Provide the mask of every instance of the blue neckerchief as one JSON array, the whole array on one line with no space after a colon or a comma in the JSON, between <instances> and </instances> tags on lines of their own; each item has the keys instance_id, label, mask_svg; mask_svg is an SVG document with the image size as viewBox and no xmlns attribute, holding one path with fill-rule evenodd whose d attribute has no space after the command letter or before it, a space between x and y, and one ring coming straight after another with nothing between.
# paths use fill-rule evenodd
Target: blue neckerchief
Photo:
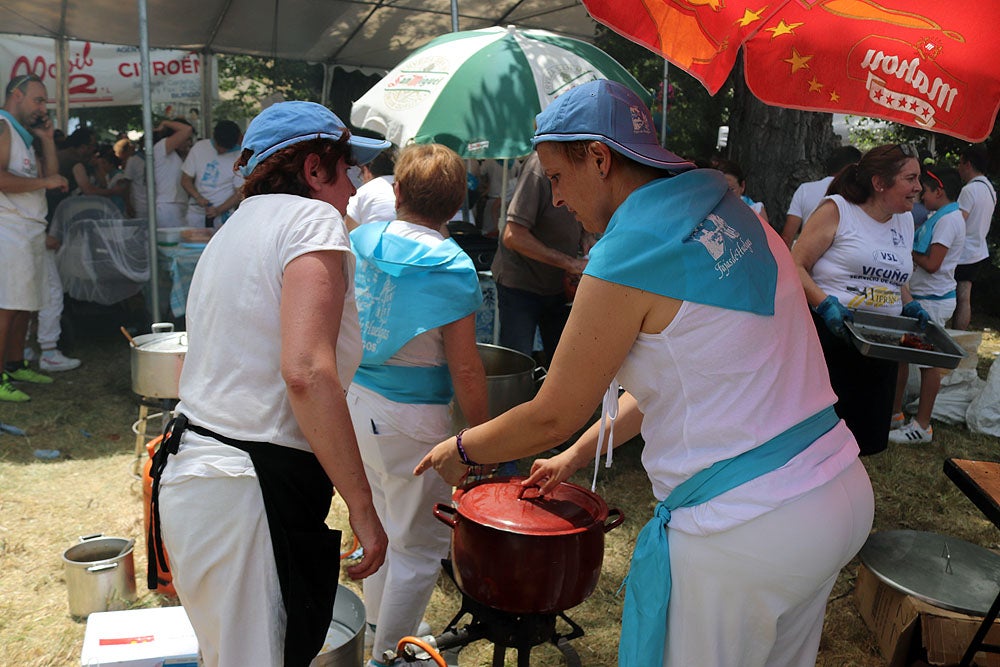
<instances>
[{"instance_id":1,"label":"blue neckerchief","mask_svg":"<svg viewBox=\"0 0 1000 667\"><path fill-rule=\"evenodd\" d=\"M940 295L925 295L911 294L911 297L916 300L942 300L953 299L957 297L957 293L955 289Z\"/></svg>"},{"instance_id":2,"label":"blue neckerchief","mask_svg":"<svg viewBox=\"0 0 1000 667\"><path fill-rule=\"evenodd\" d=\"M920 226L915 229L914 237L913 252L920 254L928 254L930 246L932 242L934 229L939 220L947 214L959 209L958 202L952 202L937 210Z\"/></svg>"},{"instance_id":3,"label":"blue neckerchief","mask_svg":"<svg viewBox=\"0 0 1000 667\"><path fill-rule=\"evenodd\" d=\"M740 199L748 206L752 208L757 202L753 201L752 199L745 195L740 195Z\"/></svg>"},{"instance_id":4,"label":"blue neckerchief","mask_svg":"<svg viewBox=\"0 0 1000 667\"><path fill-rule=\"evenodd\" d=\"M6 110L0 109L0 115L7 119L23 140L26 145L30 148L35 140L35 136L20 124L16 118Z\"/></svg>"},{"instance_id":5,"label":"blue neckerchief","mask_svg":"<svg viewBox=\"0 0 1000 667\"><path fill-rule=\"evenodd\" d=\"M838 424L839 420L832 406L819 412L755 448L730 459L717 462L683 482L656 506L655 514L638 535L627 579L619 654L619 667L660 667L663 662L671 584L667 527L672 510L699 505L749 481L781 467Z\"/></svg>"},{"instance_id":6,"label":"blue neckerchief","mask_svg":"<svg viewBox=\"0 0 1000 667\"><path fill-rule=\"evenodd\" d=\"M432 404L445 405L451 402L454 391L448 366L428 367L402 366L385 364L373 366L361 364L352 381L398 403L415 404Z\"/></svg>"},{"instance_id":7,"label":"blue neckerchief","mask_svg":"<svg viewBox=\"0 0 1000 667\"><path fill-rule=\"evenodd\" d=\"M592 249L585 274L676 299L769 316L773 315L778 266L772 254L760 218L729 191L722 173L711 169L699 169L649 183L634 191L615 212L602 239Z\"/></svg>"},{"instance_id":8,"label":"blue neckerchief","mask_svg":"<svg viewBox=\"0 0 1000 667\"><path fill-rule=\"evenodd\" d=\"M483 299L475 266L466 253L451 239L432 247L420 242L385 232L390 222L363 224L351 233L352 248L356 256L355 289L362 335L363 353L362 365L371 367L382 365L410 340L420 334L462 318L477 310Z\"/></svg>"}]
</instances>

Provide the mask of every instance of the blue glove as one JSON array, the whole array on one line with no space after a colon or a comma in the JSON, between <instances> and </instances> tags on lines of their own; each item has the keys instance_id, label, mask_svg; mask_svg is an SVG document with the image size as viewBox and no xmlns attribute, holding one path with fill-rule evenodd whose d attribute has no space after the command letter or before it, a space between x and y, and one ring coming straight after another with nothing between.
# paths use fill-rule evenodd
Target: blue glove
<instances>
[{"instance_id":1,"label":"blue glove","mask_svg":"<svg viewBox=\"0 0 1000 667\"><path fill-rule=\"evenodd\" d=\"M930 320L930 315L921 305L918 301L914 300L902 306L902 315L911 318L917 319L920 329L924 330Z\"/></svg>"},{"instance_id":2,"label":"blue glove","mask_svg":"<svg viewBox=\"0 0 1000 667\"><path fill-rule=\"evenodd\" d=\"M836 336L846 341L849 341L849 333L845 325L845 321L853 321L853 314L845 307L841 304L837 298L831 295L826 297L814 310L823 320L828 329Z\"/></svg>"}]
</instances>

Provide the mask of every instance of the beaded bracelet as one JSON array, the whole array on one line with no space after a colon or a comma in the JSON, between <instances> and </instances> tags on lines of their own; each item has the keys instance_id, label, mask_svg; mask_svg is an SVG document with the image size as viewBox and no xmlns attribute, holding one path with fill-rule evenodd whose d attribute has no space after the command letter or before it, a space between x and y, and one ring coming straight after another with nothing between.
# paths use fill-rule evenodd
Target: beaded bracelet
<instances>
[{"instance_id":1,"label":"beaded bracelet","mask_svg":"<svg viewBox=\"0 0 1000 667\"><path fill-rule=\"evenodd\" d=\"M456 436L456 444L460 459L463 464L469 466L478 466L479 464L469 459L462 444L462 439L463 435L469 428L463 428Z\"/></svg>"}]
</instances>

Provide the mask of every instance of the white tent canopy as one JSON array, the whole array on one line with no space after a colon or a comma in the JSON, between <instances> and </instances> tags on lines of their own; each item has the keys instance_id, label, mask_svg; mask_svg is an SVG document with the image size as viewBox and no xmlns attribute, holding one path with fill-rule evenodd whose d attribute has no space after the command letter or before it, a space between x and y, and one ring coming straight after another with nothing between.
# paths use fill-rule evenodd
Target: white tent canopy
<instances>
[{"instance_id":1,"label":"white tent canopy","mask_svg":"<svg viewBox=\"0 0 1000 667\"><path fill-rule=\"evenodd\" d=\"M147 0L149 47L188 49L208 53L233 53L286 58L377 70L388 70L430 39L452 31L452 0ZM139 45L139 11L136 3L113 0L0 0L0 32L35 35L129 45ZM458 29L465 30L511 24L524 28L539 28L592 42L595 24L579 0L457 0Z\"/></svg>"}]
</instances>

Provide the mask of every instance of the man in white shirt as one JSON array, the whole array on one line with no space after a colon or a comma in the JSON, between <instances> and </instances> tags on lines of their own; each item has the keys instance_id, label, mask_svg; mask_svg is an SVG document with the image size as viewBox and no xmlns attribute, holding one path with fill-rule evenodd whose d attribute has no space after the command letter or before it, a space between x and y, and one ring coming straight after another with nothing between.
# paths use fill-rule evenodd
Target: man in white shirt
<instances>
[{"instance_id":1,"label":"man in white shirt","mask_svg":"<svg viewBox=\"0 0 1000 667\"><path fill-rule=\"evenodd\" d=\"M827 176L816 181L806 182L799 185L794 194L788 210L784 227L781 233L786 244L790 247L807 219L818 206L826 194L827 189L837 173L847 165L858 162L861 157L861 152L853 146L844 146L833 151L825 163L825 172Z\"/></svg>"},{"instance_id":2,"label":"man in white shirt","mask_svg":"<svg viewBox=\"0 0 1000 667\"><path fill-rule=\"evenodd\" d=\"M185 226L187 197L180 183L183 160L187 155L193 143L193 127L185 120L164 120L155 130L153 154L156 192L156 209L157 227L161 229Z\"/></svg>"},{"instance_id":3,"label":"man in white shirt","mask_svg":"<svg viewBox=\"0 0 1000 667\"><path fill-rule=\"evenodd\" d=\"M232 213L241 199L240 190L244 179L232 169L240 153L241 129L233 121L223 120L215 125L212 139L199 140L189 151L182 165L181 186L190 197L187 209L187 225L193 227L220 227Z\"/></svg>"},{"instance_id":4,"label":"man in white shirt","mask_svg":"<svg viewBox=\"0 0 1000 667\"><path fill-rule=\"evenodd\" d=\"M958 171L965 185L962 189L958 199L959 207L966 221L966 234L964 248L955 272L957 299L952 325L954 329L964 330L968 329L971 317L971 293L972 285L983 267L990 259L986 240L997 199L993 185L984 175L989 163L988 153L982 144L968 147L961 155L958 166Z\"/></svg>"},{"instance_id":5,"label":"man in white shirt","mask_svg":"<svg viewBox=\"0 0 1000 667\"><path fill-rule=\"evenodd\" d=\"M359 167L363 185L357 188L356 194L349 199L346 211L345 222L350 231L361 225L373 222L391 221L396 219L396 199L394 191L394 175L395 151L391 148L381 153L369 163Z\"/></svg>"}]
</instances>

